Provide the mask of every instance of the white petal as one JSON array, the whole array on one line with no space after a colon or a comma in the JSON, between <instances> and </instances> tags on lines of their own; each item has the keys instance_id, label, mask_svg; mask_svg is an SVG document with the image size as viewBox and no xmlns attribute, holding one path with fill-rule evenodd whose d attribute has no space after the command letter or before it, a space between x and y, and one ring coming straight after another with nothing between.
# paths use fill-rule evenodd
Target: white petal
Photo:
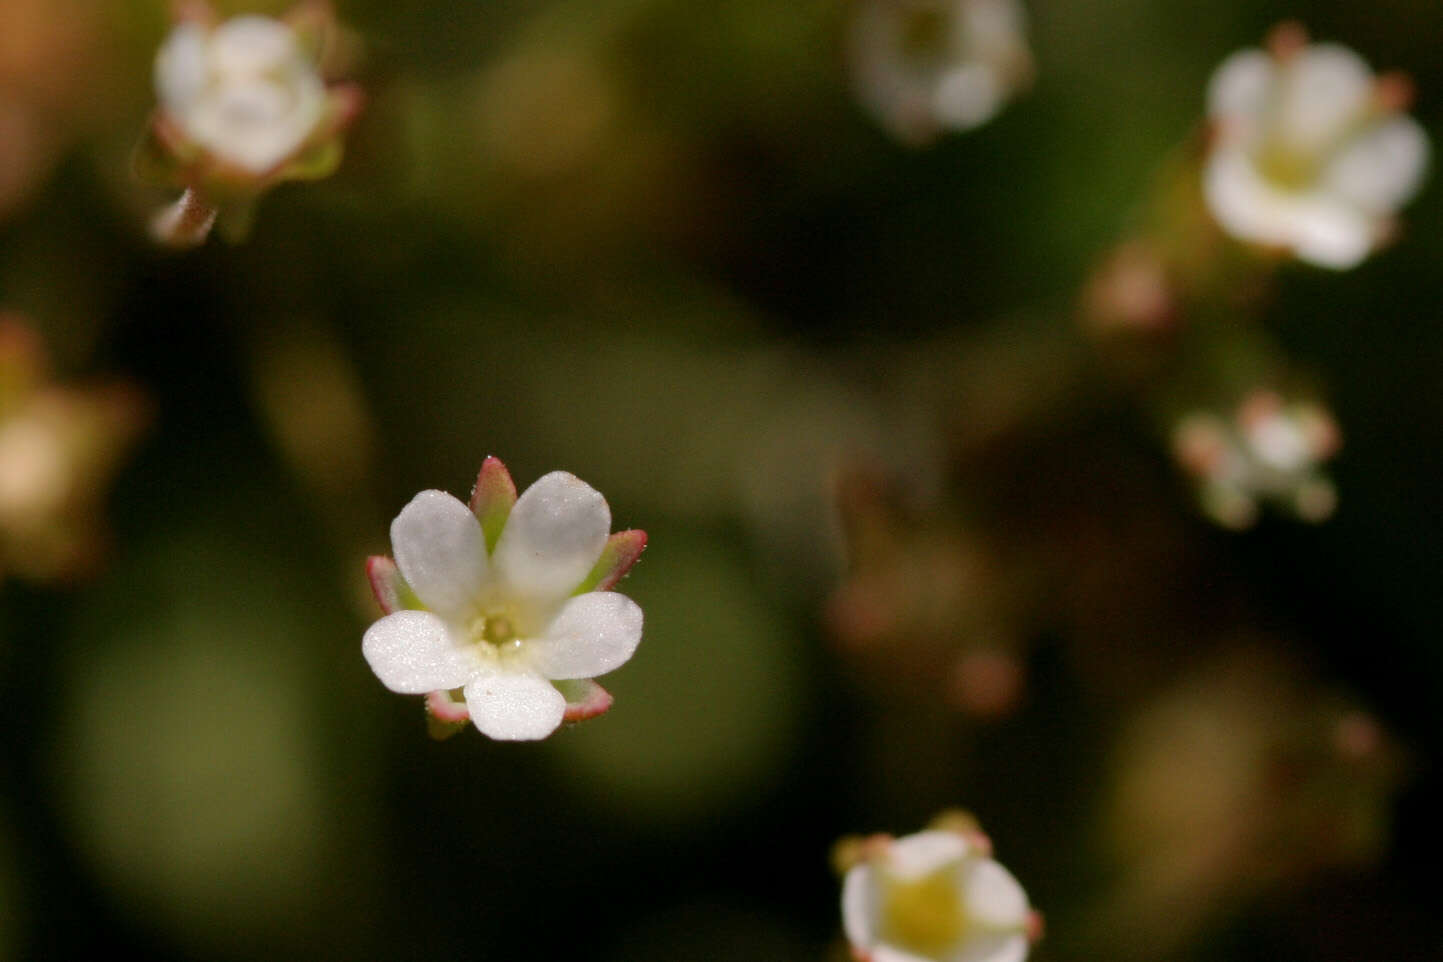
<instances>
[{"instance_id":1,"label":"white petal","mask_svg":"<svg viewBox=\"0 0 1443 962\"><path fill-rule=\"evenodd\" d=\"M1264 108L1276 69L1271 58L1261 50L1251 49L1232 54L1215 70L1209 82L1207 95L1208 111L1213 119L1249 124L1259 119Z\"/></svg>"},{"instance_id":2,"label":"white petal","mask_svg":"<svg viewBox=\"0 0 1443 962\"><path fill-rule=\"evenodd\" d=\"M1312 461L1312 450L1308 438L1297 420L1283 415L1275 415L1248 426L1244 433L1256 458L1268 467L1284 472L1296 472L1307 466Z\"/></svg>"},{"instance_id":3,"label":"white petal","mask_svg":"<svg viewBox=\"0 0 1443 962\"><path fill-rule=\"evenodd\" d=\"M1367 256L1377 241L1379 226L1376 219L1318 188L1304 193L1285 192L1271 186L1258 175L1245 150L1226 148L1212 151L1204 173L1204 187L1209 209L1227 232L1243 240L1292 249L1299 259L1320 266L1338 269L1351 268Z\"/></svg>"},{"instance_id":4,"label":"white petal","mask_svg":"<svg viewBox=\"0 0 1443 962\"><path fill-rule=\"evenodd\" d=\"M919 879L933 873L949 863L963 859L973 848L960 834L948 831L924 831L897 839L889 846L886 856L888 871L895 877L905 880Z\"/></svg>"},{"instance_id":5,"label":"white petal","mask_svg":"<svg viewBox=\"0 0 1443 962\"><path fill-rule=\"evenodd\" d=\"M1318 266L1340 270L1354 267L1367 257L1377 243L1381 226L1373 217L1330 197L1319 196L1297 205L1291 213L1294 251L1299 259Z\"/></svg>"},{"instance_id":6,"label":"white petal","mask_svg":"<svg viewBox=\"0 0 1443 962\"><path fill-rule=\"evenodd\" d=\"M1219 147L1209 155L1204 172L1204 190L1209 209L1222 227L1233 236L1250 241L1285 246L1289 241L1282 218L1278 211L1280 204L1276 191L1268 187L1257 174L1246 151L1231 147Z\"/></svg>"},{"instance_id":7,"label":"white petal","mask_svg":"<svg viewBox=\"0 0 1443 962\"><path fill-rule=\"evenodd\" d=\"M289 27L274 19L256 15L244 15L227 20L214 30L211 40L211 55L214 67L220 72L260 74L301 56L294 33Z\"/></svg>"},{"instance_id":8,"label":"white petal","mask_svg":"<svg viewBox=\"0 0 1443 962\"><path fill-rule=\"evenodd\" d=\"M374 672L387 688L402 694L423 694L434 690L455 688L463 685L476 673L475 659L468 651L455 645L445 623L433 613L421 611L400 611L388 615L371 625L363 637L363 653Z\"/></svg>"},{"instance_id":9,"label":"white petal","mask_svg":"<svg viewBox=\"0 0 1443 962\"><path fill-rule=\"evenodd\" d=\"M1001 105L1004 93L995 70L984 63L968 63L946 71L938 80L932 95L932 112L939 122L954 129L963 130L981 125L996 114Z\"/></svg>"},{"instance_id":10,"label":"white petal","mask_svg":"<svg viewBox=\"0 0 1443 962\"><path fill-rule=\"evenodd\" d=\"M871 962L935 962L935 960L908 952L895 946L884 943L874 946L871 951L870 958Z\"/></svg>"},{"instance_id":11,"label":"white petal","mask_svg":"<svg viewBox=\"0 0 1443 962\"><path fill-rule=\"evenodd\" d=\"M488 672L476 678L465 686L466 703L473 722L480 731L492 738L500 740L537 740L547 737L561 725L566 707L565 697L546 680L535 675L503 672Z\"/></svg>"},{"instance_id":12,"label":"white petal","mask_svg":"<svg viewBox=\"0 0 1443 962\"><path fill-rule=\"evenodd\" d=\"M157 55L155 67L155 82L159 98L165 109L173 114L183 115L189 106L197 97L205 84L206 66L206 32L196 23L182 23L171 32Z\"/></svg>"},{"instance_id":13,"label":"white petal","mask_svg":"<svg viewBox=\"0 0 1443 962\"><path fill-rule=\"evenodd\" d=\"M874 871L871 865L863 863L851 868L845 875L842 893L842 915L844 931L850 943L859 947L867 947L872 945L877 928L878 904Z\"/></svg>"},{"instance_id":14,"label":"white petal","mask_svg":"<svg viewBox=\"0 0 1443 962\"><path fill-rule=\"evenodd\" d=\"M1324 149L1332 145L1344 130L1359 119L1370 101L1375 80L1373 72L1357 54L1345 47L1333 44L1316 44L1306 48L1285 69L1280 81L1281 99L1277 107L1278 132L1296 149L1307 151Z\"/></svg>"},{"instance_id":15,"label":"white petal","mask_svg":"<svg viewBox=\"0 0 1443 962\"><path fill-rule=\"evenodd\" d=\"M558 603L573 591L590 571L605 545L611 522L608 504L596 490L567 472L556 471L542 477L522 494L513 508L497 544L493 559L501 576L519 594L538 603Z\"/></svg>"},{"instance_id":16,"label":"white petal","mask_svg":"<svg viewBox=\"0 0 1443 962\"><path fill-rule=\"evenodd\" d=\"M1390 214L1415 193L1421 182L1427 163L1429 148L1427 136L1419 125L1410 118L1397 115L1358 137L1339 153L1324 176L1324 188L1371 213L1379 215Z\"/></svg>"},{"instance_id":17,"label":"white petal","mask_svg":"<svg viewBox=\"0 0 1443 962\"><path fill-rule=\"evenodd\" d=\"M630 659L641 639L644 618L640 607L630 599L614 592L592 592L570 599L564 606L541 637L527 640L526 649L530 667L544 677L556 680L590 678L610 672Z\"/></svg>"},{"instance_id":18,"label":"white petal","mask_svg":"<svg viewBox=\"0 0 1443 962\"><path fill-rule=\"evenodd\" d=\"M1010 872L994 860L985 858L974 858L966 861L962 866L960 878L969 917L991 928L1020 930L1026 923L1029 907L1025 892Z\"/></svg>"},{"instance_id":19,"label":"white petal","mask_svg":"<svg viewBox=\"0 0 1443 962\"><path fill-rule=\"evenodd\" d=\"M1022 962L1027 956L1030 946L1026 936L1021 934L988 933L970 937L963 947L949 962Z\"/></svg>"},{"instance_id":20,"label":"white petal","mask_svg":"<svg viewBox=\"0 0 1443 962\"><path fill-rule=\"evenodd\" d=\"M487 563L484 538L479 522L466 505L446 492L428 490L417 494L391 524L391 539L396 561L404 578L425 605L446 617L459 620L469 615L485 578Z\"/></svg>"}]
</instances>

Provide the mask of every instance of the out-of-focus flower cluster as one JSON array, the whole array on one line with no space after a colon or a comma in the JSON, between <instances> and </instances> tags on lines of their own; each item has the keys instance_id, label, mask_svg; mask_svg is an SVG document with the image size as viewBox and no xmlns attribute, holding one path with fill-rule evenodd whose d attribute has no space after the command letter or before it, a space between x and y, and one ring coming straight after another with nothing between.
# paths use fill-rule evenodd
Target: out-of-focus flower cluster
<instances>
[{"instance_id":1,"label":"out-of-focus flower cluster","mask_svg":"<svg viewBox=\"0 0 1443 962\"><path fill-rule=\"evenodd\" d=\"M1336 488L1320 467L1341 447L1341 433L1327 409L1311 401L1287 401L1274 391L1260 390L1247 397L1230 418L1208 413L1194 413L1181 420L1173 431L1173 448L1178 461L1196 482L1201 505L1209 517L1227 528L1244 529L1257 522L1261 503L1270 503L1303 520L1317 523L1331 516L1337 505Z\"/></svg>"},{"instance_id":2,"label":"out-of-focus flower cluster","mask_svg":"<svg viewBox=\"0 0 1443 962\"><path fill-rule=\"evenodd\" d=\"M0 313L0 576L14 574L33 580L63 579L83 574L100 558L106 540L101 516L107 485L147 419L147 406L137 389L120 381L70 387L51 382L46 350L35 332L16 315Z\"/></svg>"},{"instance_id":3,"label":"out-of-focus flower cluster","mask_svg":"<svg viewBox=\"0 0 1443 962\"><path fill-rule=\"evenodd\" d=\"M838 485L840 515L847 542L849 573L826 603L825 624L849 660L867 667L863 674L888 688L916 694L923 691L979 718L1005 715L1017 706L1025 689L1023 610L1026 599L1016 576L989 547L982 534L908 512L890 481L877 473L852 468L843 474Z\"/></svg>"},{"instance_id":4,"label":"out-of-focus flower cluster","mask_svg":"<svg viewBox=\"0 0 1443 962\"><path fill-rule=\"evenodd\" d=\"M1393 235L1396 211L1419 189L1427 164L1430 144L1422 128L1404 113L1413 97L1411 83L1401 74L1376 75L1355 52L1334 43L1310 43L1302 26L1288 22L1272 30L1265 48L1240 51L1219 65L1207 88L1208 128L1203 151L1190 150L1166 168L1142 212L1137 229L1102 258L1081 297L1081 317L1144 403L1193 412L1170 426L1174 457L1196 484L1204 513L1228 529L1251 527L1265 502L1303 520L1317 522L1333 515L1339 494L1320 467L1338 450L1341 433L1329 412L1312 401L1285 402L1265 384L1308 379L1260 324L1280 252L1335 270L1355 267ZM1232 415L1210 411L1217 397L1247 397ZM1225 233L1248 244L1223 243Z\"/></svg>"},{"instance_id":5,"label":"out-of-focus flower cluster","mask_svg":"<svg viewBox=\"0 0 1443 962\"><path fill-rule=\"evenodd\" d=\"M1127 923L1131 936L1120 949L1128 959L1167 957L1202 927L1264 895L1335 871L1373 864L1386 849L1393 800L1408 766L1407 757L1373 716L1319 682L1303 661L1277 644L1253 642L1229 645L1178 683L1152 698L1134 717L1119 741L1101 828L1125 879L1094 919L1100 944L1115 944L1115 926Z\"/></svg>"}]
</instances>

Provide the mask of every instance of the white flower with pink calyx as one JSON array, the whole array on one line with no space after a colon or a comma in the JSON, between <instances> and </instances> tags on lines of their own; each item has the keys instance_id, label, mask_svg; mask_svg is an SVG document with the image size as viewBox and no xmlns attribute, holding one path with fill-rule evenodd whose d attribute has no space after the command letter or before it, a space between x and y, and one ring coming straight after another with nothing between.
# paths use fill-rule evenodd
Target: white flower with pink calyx
<instances>
[{"instance_id":1,"label":"white flower with pink calyx","mask_svg":"<svg viewBox=\"0 0 1443 962\"><path fill-rule=\"evenodd\" d=\"M1032 78L1033 62L1026 38L1026 15L1018 0L863 0L851 24L850 55L854 86L860 101L897 139L914 146L927 144L943 132L968 130L989 121Z\"/></svg>"},{"instance_id":2,"label":"white flower with pink calyx","mask_svg":"<svg viewBox=\"0 0 1443 962\"><path fill-rule=\"evenodd\" d=\"M427 707L439 722L473 722L482 733L502 741L546 738L564 722L599 716L611 706L611 696L592 679L625 664L641 641L643 614L633 600L611 590L639 557L647 542L644 531L631 530L610 534L610 508L598 492L566 471L547 474L520 495L502 462L489 456L483 464L469 505L442 491L422 491L402 510L390 527L395 560L377 555L368 561L368 576L385 615L364 633L363 654L382 683L397 693L427 695Z\"/></svg>"},{"instance_id":3,"label":"white flower with pink calyx","mask_svg":"<svg viewBox=\"0 0 1443 962\"><path fill-rule=\"evenodd\" d=\"M1421 126L1403 113L1411 103L1412 84L1400 74L1376 75L1356 53L1338 44L1310 44L1300 25L1286 24L1273 31L1267 50L1251 49L1232 54L1213 74L1207 94L1213 137L1203 176L1207 204L1222 228L1239 239L1289 251L1304 262L1343 270L1357 265L1393 233L1395 212L1419 189L1427 164L1430 144Z\"/></svg>"},{"instance_id":4,"label":"white flower with pink calyx","mask_svg":"<svg viewBox=\"0 0 1443 962\"><path fill-rule=\"evenodd\" d=\"M1173 431L1173 449L1178 462L1196 479L1203 511L1218 524L1239 531L1256 523L1262 501L1278 505L1304 521L1319 522L1329 518L1337 506L1337 490L1321 468L1341 448L1341 432L1329 412L1319 404L1306 401L1287 401L1271 390L1256 390L1246 397L1231 419L1200 411L1183 418Z\"/></svg>"},{"instance_id":5,"label":"white flower with pink calyx","mask_svg":"<svg viewBox=\"0 0 1443 962\"><path fill-rule=\"evenodd\" d=\"M1025 891L1011 874L991 857L992 845L970 816L955 812L938 818L930 829L897 839L883 835L841 842L836 855L845 870L842 899L843 926L854 956L860 962L1022 962L1042 933L1042 917L1030 907Z\"/></svg>"},{"instance_id":6,"label":"white flower with pink calyx","mask_svg":"<svg viewBox=\"0 0 1443 962\"><path fill-rule=\"evenodd\" d=\"M178 202L162 210L152 222L152 234L165 244L181 247L202 243L216 223L235 240L247 232L254 201L265 191L282 181L319 179L334 173L342 154L341 133L358 115L363 97L355 85L326 83L321 60L338 29L327 0L304 0L283 19L248 14L220 22L204 0L190 0L177 6L178 21L158 52L153 73L159 105L135 159L140 175L186 191Z\"/></svg>"}]
</instances>

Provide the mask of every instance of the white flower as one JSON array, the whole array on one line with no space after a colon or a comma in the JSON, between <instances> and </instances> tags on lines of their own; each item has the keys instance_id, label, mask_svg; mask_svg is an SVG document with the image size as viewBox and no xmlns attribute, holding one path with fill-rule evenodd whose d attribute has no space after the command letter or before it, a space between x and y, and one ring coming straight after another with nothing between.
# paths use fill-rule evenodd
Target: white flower
<instances>
[{"instance_id":1,"label":"white flower","mask_svg":"<svg viewBox=\"0 0 1443 962\"><path fill-rule=\"evenodd\" d=\"M910 144L925 144L944 130L967 130L989 121L1010 97L1031 78L1032 60L1025 36L1025 13L1017 0L864 0L852 24L850 49L854 82L859 99L896 137Z\"/></svg>"},{"instance_id":2,"label":"white flower","mask_svg":"<svg viewBox=\"0 0 1443 962\"><path fill-rule=\"evenodd\" d=\"M1339 270L1355 266L1389 235L1394 212L1419 189L1430 151L1426 135L1416 122L1400 112L1408 98L1407 81L1399 76L1377 77L1360 57L1346 47L1330 44L1307 44L1299 28L1287 26L1276 32L1269 52L1253 48L1231 55L1214 73L1208 89L1208 108L1216 131L1203 176L1207 204L1223 228L1240 239L1291 250L1302 261Z\"/></svg>"},{"instance_id":3,"label":"white flower","mask_svg":"<svg viewBox=\"0 0 1443 962\"><path fill-rule=\"evenodd\" d=\"M1231 529L1245 529L1256 522L1261 500L1280 505L1303 520L1317 522L1329 518L1337 506L1337 490L1320 468L1341 446L1340 431L1326 409L1309 402L1286 402L1272 391L1260 390L1247 397L1230 421L1215 414L1199 412L1183 418L1174 430L1174 451L1180 463L1196 478L1204 511L1216 522Z\"/></svg>"},{"instance_id":4,"label":"white flower","mask_svg":"<svg viewBox=\"0 0 1443 962\"><path fill-rule=\"evenodd\" d=\"M864 842L862 859L847 871L843 884L842 907L844 928L855 956L863 962L1021 962L1025 959L1039 923L1021 886L1005 868L989 857L990 846L981 834L935 829L897 839L879 838Z\"/></svg>"},{"instance_id":5,"label":"white flower","mask_svg":"<svg viewBox=\"0 0 1443 962\"><path fill-rule=\"evenodd\" d=\"M162 108L184 137L222 160L253 174L266 173L297 153L324 120L327 104L326 88L319 73L290 26L269 18L251 15L234 18L211 29L191 20L176 26L160 50L155 65L155 81Z\"/></svg>"},{"instance_id":6,"label":"white flower","mask_svg":"<svg viewBox=\"0 0 1443 962\"><path fill-rule=\"evenodd\" d=\"M546 474L516 499L514 486L498 459L487 458L470 505L435 489L419 493L400 513L390 527L396 565L383 558L372 558L370 576L387 615L366 630L362 652L382 683L398 693L432 695L463 688L465 710L440 716L447 720L470 718L482 732L496 739L523 740L546 738L568 717L586 717L609 707L610 697L589 679L619 667L631 657L641 639L643 614L632 600L609 589L639 555L645 541L644 532L621 532L609 538L610 510L602 495L566 471ZM573 692L569 715L568 697L553 681Z\"/></svg>"}]
</instances>

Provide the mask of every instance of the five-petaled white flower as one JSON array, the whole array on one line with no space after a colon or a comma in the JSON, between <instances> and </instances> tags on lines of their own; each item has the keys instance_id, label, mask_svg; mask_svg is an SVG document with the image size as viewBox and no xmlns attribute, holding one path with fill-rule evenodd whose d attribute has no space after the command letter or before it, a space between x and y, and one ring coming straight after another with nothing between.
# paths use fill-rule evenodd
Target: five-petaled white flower
<instances>
[{"instance_id":1,"label":"five-petaled white flower","mask_svg":"<svg viewBox=\"0 0 1443 962\"><path fill-rule=\"evenodd\" d=\"M158 53L155 68L155 82L163 111L183 137L220 159L255 175L267 173L297 153L325 121L328 93L318 70L290 26L264 16L244 15L212 27L190 19L175 27Z\"/></svg>"},{"instance_id":2,"label":"five-petaled white flower","mask_svg":"<svg viewBox=\"0 0 1443 962\"><path fill-rule=\"evenodd\" d=\"M1302 261L1339 270L1354 267L1390 234L1394 212L1415 193L1421 183L1429 152L1427 137L1417 123L1403 113L1411 96L1410 83L1400 75L1377 76L1353 51L1335 44L1310 44L1299 26L1287 24L1275 30L1268 51L1250 49L1233 54L1215 71L1208 88L1208 108L1213 124L1213 140L1204 173L1205 196L1212 213L1227 232L1241 239L1291 251Z\"/></svg>"},{"instance_id":3,"label":"five-petaled white flower","mask_svg":"<svg viewBox=\"0 0 1443 962\"><path fill-rule=\"evenodd\" d=\"M1341 446L1341 431L1327 410L1314 402L1288 401L1270 390L1257 390L1248 396L1229 420L1212 413L1196 412L1182 419L1174 429L1173 444L1177 460L1197 481L1203 511L1220 525L1237 530L1252 526L1258 518L1260 501L1272 502L1305 521L1320 522L1331 516L1337 505L1337 491L1321 467Z\"/></svg>"},{"instance_id":4,"label":"five-petaled white flower","mask_svg":"<svg viewBox=\"0 0 1443 962\"><path fill-rule=\"evenodd\" d=\"M1009 872L990 857L990 842L979 832L937 828L896 839L880 835L861 843L860 859L845 874L842 903L844 929L855 957L862 962L1022 962L1040 931L1040 916L1030 908L1025 892Z\"/></svg>"},{"instance_id":5,"label":"five-petaled white flower","mask_svg":"<svg viewBox=\"0 0 1443 962\"><path fill-rule=\"evenodd\" d=\"M611 697L590 679L621 666L634 653L642 634L643 612L631 599L609 590L634 563L645 544L644 531L626 531L608 536L611 518L607 502L597 491L567 472L548 473L517 498L514 484L499 459L486 459L469 505L436 489L420 492L399 514L390 528L395 560L374 556L367 567L374 590L387 614L365 631L363 654L384 685L399 693L429 695L430 709L446 722L469 719L490 738L513 740L541 739L551 734L564 720L590 717L609 708ZM463 691L464 707L446 693L457 688Z\"/></svg>"},{"instance_id":6,"label":"five-petaled white flower","mask_svg":"<svg viewBox=\"0 0 1443 962\"><path fill-rule=\"evenodd\" d=\"M863 105L902 142L923 145L945 130L968 130L987 122L1032 76L1032 59L1025 35L1025 14L1018 0L864 0L852 23L850 49L854 86Z\"/></svg>"}]
</instances>

